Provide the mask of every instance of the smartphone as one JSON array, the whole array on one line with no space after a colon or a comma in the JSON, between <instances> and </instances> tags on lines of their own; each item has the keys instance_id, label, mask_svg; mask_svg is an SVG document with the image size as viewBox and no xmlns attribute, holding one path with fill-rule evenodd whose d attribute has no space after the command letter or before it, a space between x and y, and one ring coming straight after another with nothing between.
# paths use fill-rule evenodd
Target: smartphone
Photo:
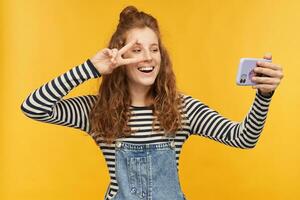
<instances>
[{"instance_id":1,"label":"smartphone","mask_svg":"<svg viewBox=\"0 0 300 200\"><path fill-rule=\"evenodd\" d=\"M236 84L242 86L249 86L256 85L256 83L251 81L251 79L254 75L256 73L252 70L256 67L256 64L258 61L263 62L272 62L272 60L265 59L259 58L241 58L240 61L236 78ZM258 76L260 76L259 74Z\"/></svg>"}]
</instances>

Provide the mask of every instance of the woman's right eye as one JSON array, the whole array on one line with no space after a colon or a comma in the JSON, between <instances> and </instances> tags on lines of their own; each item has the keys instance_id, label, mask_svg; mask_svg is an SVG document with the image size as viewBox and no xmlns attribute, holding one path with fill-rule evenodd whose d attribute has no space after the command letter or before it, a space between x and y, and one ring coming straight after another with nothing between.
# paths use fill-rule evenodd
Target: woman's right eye
<instances>
[{"instance_id":1,"label":"woman's right eye","mask_svg":"<svg viewBox=\"0 0 300 200\"><path fill-rule=\"evenodd\" d=\"M139 49L133 49L132 52L136 53L142 51Z\"/></svg>"}]
</instances>

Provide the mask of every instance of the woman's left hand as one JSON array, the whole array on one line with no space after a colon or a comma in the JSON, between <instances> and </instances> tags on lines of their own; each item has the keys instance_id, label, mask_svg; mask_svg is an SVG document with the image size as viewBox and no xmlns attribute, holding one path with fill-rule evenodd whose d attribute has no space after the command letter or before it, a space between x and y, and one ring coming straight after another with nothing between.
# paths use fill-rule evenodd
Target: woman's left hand
<instances>
[{"instance_id":1,"label":"woman's left hand","mask_svg":"<svg viewBox=\"0 0 300 200\"><path fill-rule=\"evenodd\" d=\"M254 71L255 73L251 80L257 84L251 87L259 90L262 95L266 95L267 97L271 93L277 88L280 83L282 78L284 77L281 65L267 62L258 62L256 68L255 66ZM271 60L273 56L269 53L270 54L265 54L263 58ZM258 74L262 75L263 76L258 76Z\"/></svg>"}]
</instances>

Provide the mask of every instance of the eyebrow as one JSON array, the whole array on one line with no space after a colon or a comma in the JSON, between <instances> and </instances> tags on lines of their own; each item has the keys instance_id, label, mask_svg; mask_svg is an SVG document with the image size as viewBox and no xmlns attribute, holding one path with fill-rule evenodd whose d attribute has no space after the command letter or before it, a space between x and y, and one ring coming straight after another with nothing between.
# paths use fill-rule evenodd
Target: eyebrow
<instances>
[{"instance_id":1,"label":"eyebrow","mask_svg":"<svg viewBox=\"0 0 300 200\"><path fill-rule=\"evenodd\" d=\"M154 43L150 44L150 46L154 45L158 45L158 43ZM141 45L143 45L141 43L137 42L134 44Z\"/></svg>"}]
</instances>

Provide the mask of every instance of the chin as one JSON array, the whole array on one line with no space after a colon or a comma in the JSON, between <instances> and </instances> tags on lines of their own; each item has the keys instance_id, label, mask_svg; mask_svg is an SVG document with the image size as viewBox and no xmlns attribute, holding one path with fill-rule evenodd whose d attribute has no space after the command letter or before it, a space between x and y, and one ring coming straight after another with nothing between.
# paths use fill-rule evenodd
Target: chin
<instances>
[{"instance_id":1,"label":"chin","mask_svg":"<svg viewBox=\"0 0 300 200\"><path fill-rule=\"evenodd\" d=\"M140 85L145 86L152 86L155 82L155 80L148 81L142 80L144 81L139 82Z\"/></svg>"}]
</instances>

